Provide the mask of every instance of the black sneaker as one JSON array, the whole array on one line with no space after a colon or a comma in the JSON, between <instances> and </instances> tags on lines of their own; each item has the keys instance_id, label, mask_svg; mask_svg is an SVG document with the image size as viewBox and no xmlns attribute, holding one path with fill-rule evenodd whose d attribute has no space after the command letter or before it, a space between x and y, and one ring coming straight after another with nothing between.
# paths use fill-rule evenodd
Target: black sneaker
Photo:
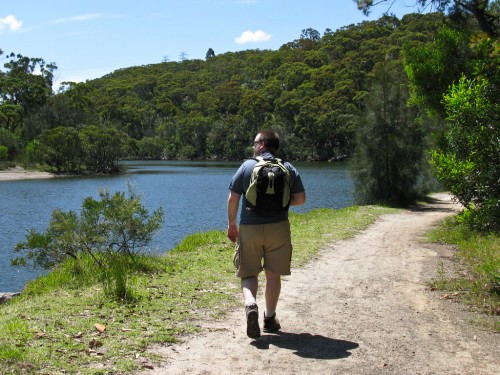
<instances>
[{"instance_id":1,"label":"black sneaker","mask_svg":"<svg viewBox=\"0 0 500 375\"><path fill-rule=\"evenodd\" d=\"M281 327L279 321L276 317L276 314L274 314L270 317L265 317L264 320L264 332L268 332L270 333L279 331Z\"/></svg>"},{"instance_id":2,"label":"black sneaker","mask_svg":"<svg viewBox=\"0 0 500 375\"><path fill-rule=\"evenodd\" d=\"M247 336L250 338L256 338L260 337L261 334L259 325L258 320L258 307L255 303L251 305L245 307L247 322Z\"/></svg>"}]
</instances>

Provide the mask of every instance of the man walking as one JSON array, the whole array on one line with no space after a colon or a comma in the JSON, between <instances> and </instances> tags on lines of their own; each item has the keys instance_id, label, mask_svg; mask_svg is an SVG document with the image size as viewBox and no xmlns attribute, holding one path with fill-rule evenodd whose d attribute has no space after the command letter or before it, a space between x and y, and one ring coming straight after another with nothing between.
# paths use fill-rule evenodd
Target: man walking
<instances>
[{"instance_id":1,"label":"man walking","mask_svg":"<svg viewBox=\"0 0 500 375\"><path fill-rule=\"evenodd\" d=\"M257 172L253 170L259 162L259 166L267 161L274 160L279 147L279 135L272 131L261 131L256 136L253 143L254 159L246 160L231 179L227 204L228 216L228 224L227 235L230 240L237 243L234 259L236 274L241 280L241 285L245 306L247 325L247 337L256 338L260 337L259 315L256 299L258 287L258 275L264 269L266 278L265 293L264 332L277 332L281 327L276 315L276 309L281 289L281 275L290 275L292 247L287 207L304 204L306 199L304 187L298 172L289 162L282 163L280 171L267 173L267 192L273 194L260 198L261 190L255 191ZM277 176L282 174L281 170L285 173L285 187L282 191ZM237 223L238 205L243 194L239 227Z\"/></svg>"}]
</instances>

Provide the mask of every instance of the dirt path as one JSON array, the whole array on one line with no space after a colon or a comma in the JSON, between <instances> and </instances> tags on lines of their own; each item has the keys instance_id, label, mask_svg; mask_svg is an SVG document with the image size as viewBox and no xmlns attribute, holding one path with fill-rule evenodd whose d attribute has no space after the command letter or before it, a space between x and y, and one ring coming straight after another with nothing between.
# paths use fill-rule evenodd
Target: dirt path
<instances>
[{"instance_id":1,"label":"dirt path","mask_svg":"<svg viewBox=\"0 0 500 375\"><path fill-rule=\"evenodd\" d=\"M208 332L188 338L181 344L161 347L154 350L165 359L161 367L155 366L154 370L144 370L143 374L185 374L208 375L231 374L456 374L500 374L500 335L479 328L471 324L472 315L462 306L443 298L439 292L431 292L425 282L435 277L439 259L446 259L451 249L422 243L418 237L439 220L452 213L458 207L445 195L438 195L439 201L424 208L382 217L367 230L350 240L331 244L304 268L296 270L284 280L277 314L282 324L282 331L277 334L265 334L256 340L247 339L244 328L245 322L243 308L231 313L225 321L200 323ZM259 306L264 307L262 295L258 299Z\"/></svg>"}]
</instances>

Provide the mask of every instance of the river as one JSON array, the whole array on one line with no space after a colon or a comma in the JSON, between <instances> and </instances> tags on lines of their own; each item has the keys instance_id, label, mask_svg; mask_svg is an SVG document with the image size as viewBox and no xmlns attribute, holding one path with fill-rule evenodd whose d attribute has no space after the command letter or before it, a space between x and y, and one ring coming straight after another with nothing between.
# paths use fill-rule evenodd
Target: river
<instances>
[{"instance_id":1,"label":"river","mask_svg":"<svg viewBox=\"0 0 500 375\"><path fill-rule=\"evenodd\" d=\"M22 290L26 282L38 276L37 272L24 267L14 267L10 265L10 260L17 255L12 251L17 243L24 241L28 230L32 228L41 232L45 231L50 221L52 211L57 208L67 211L79 209L84 198L90 196L97 198L99 189L107 189L112 193L118 191L127 191L129 185L133 187L135 192L141 195L143 204L150 212L160 207L164 210L165 220L162 230L154 238L148 251L157 252L165 252L173 247L189 234L211 230L224 230L227 224L226 205L229 180L240 164L239 162L151 161L128 161L121 164L122 174L111 176L63 178L34 180L0 181L0 292L14 292ZM307 195L306 205L290 209L296 212L303 212L322 207L333 208L342 208L353 204L352 193L352 182L345 163L293 163L301 174Z\"/></svg>"}]
</instances>

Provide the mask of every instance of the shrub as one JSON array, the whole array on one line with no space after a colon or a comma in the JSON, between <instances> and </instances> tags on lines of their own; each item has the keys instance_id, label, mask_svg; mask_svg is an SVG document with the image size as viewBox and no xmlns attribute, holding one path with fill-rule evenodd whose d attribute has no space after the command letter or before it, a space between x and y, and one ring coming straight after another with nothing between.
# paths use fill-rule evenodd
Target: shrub
<instances>
[{"instance_id":1,"label":"shrub","mask_svg":"<svg viewBox=\"0 0 500 375\"><path fill-rule=\"evenodd\" d=\"M160 229L163 222L163 212L161 208L155 211L150 215L142 205L140 199L130 188L128 197L122 192L117 192L112 195L106 189L99 192L100 200L96 200L90 197L84 199L80 214L74 211L64 212L58 209L53 211L51 221L45 233L39 233L32 229L26 237L26 242L19 243L14 250L25 255L12 259L12 265L29 265L36 268L51 269L62 263L69 258L73 258L77 262L82 254L92 258L96 266L104 276L103 281L107 290L114 290L117 297L124 298L128 292L127 286L129 263L135 261L135 257L152 239L153 234Z\"/></svg>"},{"instance_id":2,"label":"shrub","mask_svg":"<svg viewBox=\"0 0 500 375\"><path fill-rule=\"evenodd\" d=\"M8 148L6 146L2 145L0 145L0 161L6 161L8 156Z\"/></svg>"}]
</instances>

